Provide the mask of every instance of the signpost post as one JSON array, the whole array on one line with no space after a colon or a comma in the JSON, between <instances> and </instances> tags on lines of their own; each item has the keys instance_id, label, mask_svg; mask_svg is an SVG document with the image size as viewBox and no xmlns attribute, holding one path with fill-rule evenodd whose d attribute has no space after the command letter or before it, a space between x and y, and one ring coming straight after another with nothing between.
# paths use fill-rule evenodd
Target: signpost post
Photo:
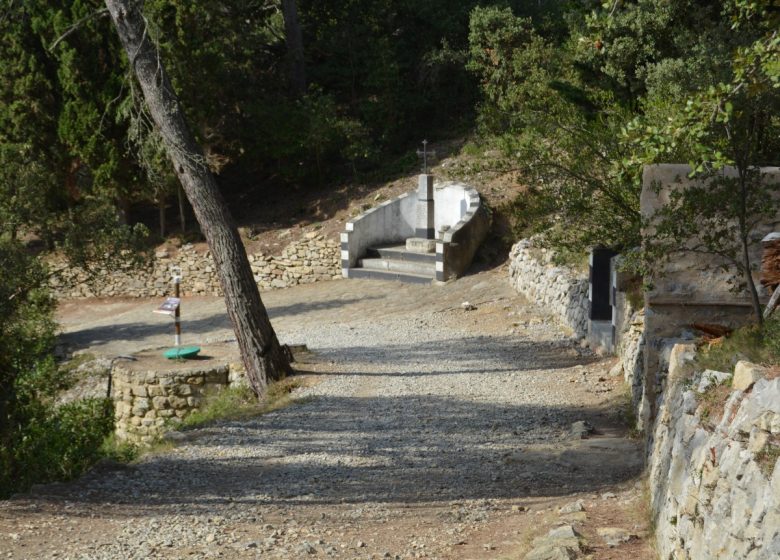
<instances>
[{"instance_id":1,"label":"signpost post","mask_svg":"<svg viewBox=\"0 0 780 560\"><path fill-rule=\"evenodd\" d=\"M200 351L200 347L196 346L181 347L181 296L180 287L182 276L180 267L175 266L171 268L172 276L172 281L174 288L174 297L169 297L153 312L173 316L175 329L174 343L174 347L163 353L165 357L171 359L188 359L195 358Z\"/></svg>"},{"instance_id":2,"label":"signpost post","mask_svg":"<svg viewBox=\"0 0 780 560\"><path fill-rule=\"evenodd\" d=\"M175 346L181 346L181 330L180 311L181 307L180 304L176 306L174 313L175 335ZM174 286L174 297L180 301L180 287L182 276L180 267L172 267L172 279Z\"/></svg>"}]
</instances>

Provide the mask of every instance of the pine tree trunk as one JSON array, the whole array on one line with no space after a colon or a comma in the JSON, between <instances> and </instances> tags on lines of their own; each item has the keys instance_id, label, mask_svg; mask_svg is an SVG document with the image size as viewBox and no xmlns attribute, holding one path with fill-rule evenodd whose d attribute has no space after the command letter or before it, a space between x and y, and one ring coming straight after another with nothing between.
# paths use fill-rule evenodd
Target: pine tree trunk
<instances>
[{"instance_id":1,"label":"pine tree trunk","mask_svg":"<svg viewBox=\"0 0 780 560\"><path fill-rule=\"evenodd\" d=\"M187 126L181 106L168 78L158 52L150 37L141 9L142 3L134 0L105 0L108 10L141 88L149 111L164 140L168 155L204 234L216 264L225 298L227 311L232 323L249 380L254 391L259 395L264 391L269 379L283 378L290 370L289 362L279 343L259 294L246 253L236 227L199 146Z\"/></svg>"},{"instance_id":2,"label":"pine tree trunk","mask_svg":"<svg viewBox=\"0 0 780 560\"><path fill-rule=\"evenodd\" d=\"M160 195L158 199L158 210L159 230L160 236L163 240L166 236L166 226L165 205L165 201L164 196Z\"/></svg>"},{"instance_id":3,"label":"pine tree trunk","mask_svg":"<svg viewBox=\"0 0 780 560\"><path fill-rule=\"evenodd\" d=\"M298 19L296 0L282 0L282 9L285 26L285 37L287 52L290 85L293 95L299 97L306 93L306 78L303 45L302 34Z\"/></svg>"},{"instance_id":4,"label":"pine tree trunk","mask_svg":"<svg viewBox=\"0 0 780 560\"><path fill-rule=\"evenodd\" d=\"M179 212L180 225L182 233L186 233L186 217L183 190L180 185L177 189L178 206Z\"/></svg>"}]
</instances>

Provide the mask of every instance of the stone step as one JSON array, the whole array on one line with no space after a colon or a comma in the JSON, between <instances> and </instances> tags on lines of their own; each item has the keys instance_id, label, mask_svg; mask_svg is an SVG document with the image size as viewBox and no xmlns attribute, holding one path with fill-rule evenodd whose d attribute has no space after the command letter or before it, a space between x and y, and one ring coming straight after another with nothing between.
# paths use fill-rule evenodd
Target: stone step
<instances>
[{"instance_id":1,"label":"stone step","mask_svg":"<svg viewBox=\"0 0 780 560\"><path fill-rule=\"evenodd\" d=\"M396 281L407 283L424 284L430 284L433 280L432 276L388 271L384 270L377 270L361 268L351 268L347 270L349 279L370 279Z\"/></svg>"},{"instance_id":2,"label":"stone step","mask_svg":"<svg viewBox=\"0 0 780 560\"><path fill-rule=\"evenodd\" d=\"M423 253L408 251L404 245L392 244L394 245L385 245L372 247L367 250L367 256L373 258L379 258L396 260L401 261L407 261L429 263L435 263L436 256L435 253Z\"/></svg>"},{"instance_id":3,"label":"stone step","mask_svg":"<svg viewBox=\"0 0 780 560\"><path fill-rule=\"evenodd\" d=\"M431 278L435 276L435 262L422 262L384 258L363 258L358 261L359 267L365 269L386 271L404 273L409 273L424 276Z\"/></svg>"}]
</instances>

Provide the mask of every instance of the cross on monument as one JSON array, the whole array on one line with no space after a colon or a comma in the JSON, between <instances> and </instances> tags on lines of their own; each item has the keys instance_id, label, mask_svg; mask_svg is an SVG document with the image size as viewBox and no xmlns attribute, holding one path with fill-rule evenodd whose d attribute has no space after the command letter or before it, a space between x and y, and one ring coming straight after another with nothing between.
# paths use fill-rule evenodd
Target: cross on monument
<instances>
[{"instance_id":1,"label":"cross on monument","mask_svg":"<svg viewBox=\"0 0 780 560\"><path fill-rule=\"evenodd\" d=\"M428 141L425 138L422 142L423 148L422 150L417 150L416 152L418 157L423 157L423 174L427 174L428 171L427 166L427 161L428 155L435 157L437 152L433 151L428 151L427 148Z\"/></svg>"}]
</instances>

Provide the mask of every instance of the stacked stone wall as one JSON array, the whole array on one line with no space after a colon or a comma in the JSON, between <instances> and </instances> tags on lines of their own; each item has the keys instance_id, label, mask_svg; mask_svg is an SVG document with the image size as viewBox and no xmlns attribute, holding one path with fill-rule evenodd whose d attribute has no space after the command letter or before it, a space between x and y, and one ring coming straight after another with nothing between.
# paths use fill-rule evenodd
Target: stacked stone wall
<instances>
[{"instance_id":1,"label":"stacked stone wall","mask_svg":"<svg viewBox=\"0 0 780 560\"><path fill-rule=\"evenodd\" d=\"M113 389L112 394L115 410L115 434L118 439L138 444L149 444L202 406L208 397L216 395L227 387L245 384L246 380L241 364L220 363L201 368L173 371L136 371L116 365L113 370Z\"/></svg>"},{"instance_id":2,"label":"stacked stone wall","mask_svg":"<svg viewBox=\"0 0 780 560\"><path fill-rule=\"evenodd\" d=\"M549 251L536 246L533 239L524 239L514 245L510 253L510 282L514 288L531 302L538 305L550 313L555 320L562 325L571 329L579 339L588 335L588 280L586 276L567 267L557 266L553 263L553 254Z\"/></svg>"},{"instance_id":3,"label":"stacked stone wall","mask_svg":"<svg viewBox=\"0 0 780 560\"><path fill-rule=\"evenodd\" d=\"M98 270L91 281L85 270L72 268L53 278L50 285L57 299L72 299L92 297L153 297L171 295L171 270L174 265L180 267L183 277L181 289L184 296L199 295L222 296L216 267L210 252L201 252L191 245L186 245L177 250L175 255L165 251L158 252L148 267L113 272ZM314 282L341 278L339 243L312 232L305 239L289 244L280 255L273 256L256 253L248 256L257 284L262 289L284 288Z\"/></svg>"},{"instance_id":4,"label":"stacked stone wall","mask_svg":"<svg viewBox=\"0 0 780 560\"><path fill-rule=\"evenodd\" d=\"M670 352L668 380L655 425L649 457L649 487L657 547L660 558L677 560L730 559L766 560L780 558L780 402L780 379L762 379L751 364L737 364L736 375L712 371L696 372L692 361L696 351L694 344L676 344ZM722 414L712 396L717 385L731 383L736 390L728 391ZM751 377L746 380L740 368Z\"/></svg>"}]
</instances>

